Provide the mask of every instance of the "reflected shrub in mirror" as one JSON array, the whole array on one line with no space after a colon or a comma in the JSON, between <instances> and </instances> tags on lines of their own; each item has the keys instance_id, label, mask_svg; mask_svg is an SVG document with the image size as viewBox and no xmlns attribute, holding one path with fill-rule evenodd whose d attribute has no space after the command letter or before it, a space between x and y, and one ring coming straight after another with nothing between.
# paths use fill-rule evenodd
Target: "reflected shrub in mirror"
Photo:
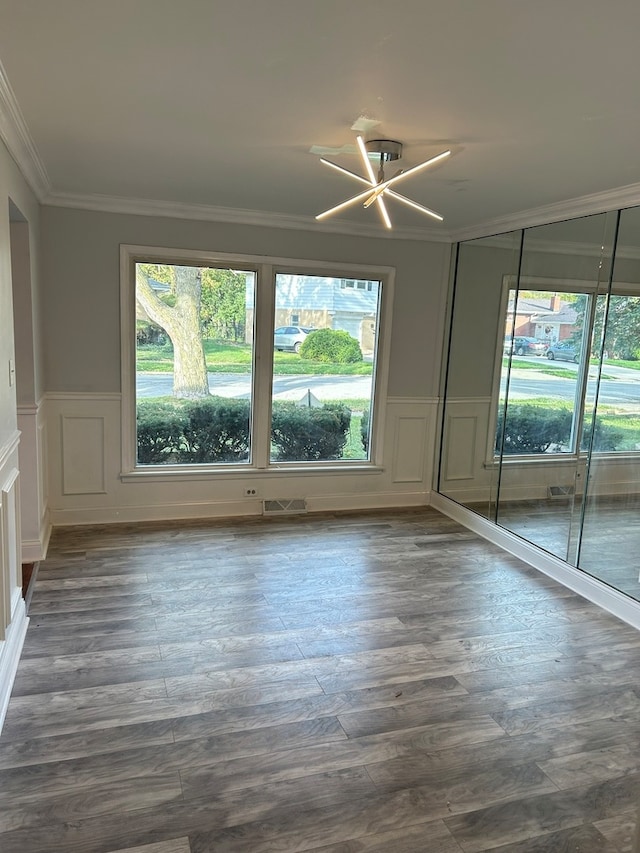
<instances>
[{"instance_id":1,"label":"reflected shrub in mirror","mask_svg":"<svg viewBox=\"0 0 640 853\"><path fill-rule=\"evenodd\" d=\"M503 409L499 413L496 434L496 452L500 454L502 441L504 454L537 454L552 451L558 452L569 443L572 426L572 411L568 408L551 408L529 404L510 404L507 409L506 423Z\"/></svg>"},{"instance_id":2,"label":"reflected shrub in mirror","mask_svg":"<svg viewBox=\"0 0 640 853\"><path fill-rule=\"evenodd\" d=\"M623 430L609 424L603 422L598 418L595 425L592 450L596 452L611 452L620 449L625 437ZM586 450L590 447L591 441L591 425L585 424L581 446L581 450Z\"/></svg>"}]
</instances>

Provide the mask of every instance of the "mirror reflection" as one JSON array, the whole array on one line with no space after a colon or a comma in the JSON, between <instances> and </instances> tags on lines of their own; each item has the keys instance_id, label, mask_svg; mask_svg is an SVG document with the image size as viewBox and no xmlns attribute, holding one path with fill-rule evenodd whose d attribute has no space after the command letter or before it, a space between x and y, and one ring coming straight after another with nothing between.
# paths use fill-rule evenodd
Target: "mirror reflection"
<instances>
[{"instance_id":1,"label":"mirror reflection","mask_svg":"<svg viewBox=\"0 0 640 853\"><path fill-rule=\"evenodd\" d=\"M621 211L610 292L598 297L594 327L602 330L602 366L599 384L594 391L593 429L588 455L588 478L586 486L577 563L578 567L619 590L640 600L640 587L637 556L640 538L636 523L639 508L640 464L640 208Z\"/></svg>"},{"instance_id":2,"label":"mirror reflection","mask_svg":"<svg viewBox=\"0 0 640 853\"><path fill-rule=\"evenodd\" d=\"M585 217L459 244L452 305L439 486L442 494L640 601L640 587L635 553L640 541L633 524L638 508L640 464L640 208Z\"/></svg>"}]
</instances>

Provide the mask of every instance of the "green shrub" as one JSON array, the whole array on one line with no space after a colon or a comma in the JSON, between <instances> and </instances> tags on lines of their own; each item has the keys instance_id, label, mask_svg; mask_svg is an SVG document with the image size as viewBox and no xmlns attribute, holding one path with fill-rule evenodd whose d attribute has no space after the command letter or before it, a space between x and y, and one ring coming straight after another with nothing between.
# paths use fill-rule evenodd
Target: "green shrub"
<instances>
[{"instance_id":1,"label":"green shrub","mask_svg":"<svg viewBox=\"0 0 640 853\"><path fill-rule=\"evenodd\" d=\"M163 402L152 400L139 400L137 407L137 459L139 464L152 464L167 463L173 461L180 448L187 421L181 406L177 403Z\"/></svg>"},{"instance_id":2,"label":"green shrub","mask_svg":"<svg viewBox=\"0 0 640 853\"><path fill-rule=\"evenodd\" d=\"M211 396L195 400L160 401L151 399L138 401L137 410L137 459L140 464L160 464L165 463L198 464L245 461L249 458L250 436L250 401ZM272 436L276 459L282 461L307 461L340 459L346 443L351 421L351 410L341 403L327 403L321 408L302 407L289 402L273 402Z\"/></svg>"},{"instance_id":3,"label":"green shrub","mask_svg":"<svg viewBox=\"0 0 640 853\"><path fill-rule=\"evenodd\" d=\"M320 329L309 334L302 344L299 355L303 358L314 361L329 363L354 363L363 361L362 351L357 341L345 331L340 330Z\"/></svg>"},{"instance_id":4,"label":"green shrub","mask_svg":"<svg viewBox=\"0 0 640 853\"><path fill-rule=\"evenodd\" d=\"M151 322L138 320L136 323L136 339L137 345L163 345L167 343L168 337L164 329Z\"/></svg>"},{"instance_id":5,"label":"green shrub","mask_svg":"<svg viewBox=\"0 0 640 853\"><path fill-rule=\"evenodd\" d=\"M325 404L322 408L302 407L290 402L277 401L273 403L271 438L275 451L275 460L280 461L310 461L340 459L347 439L347 433L350 425L351 413L349 409L339 404Z\"/></svg>"},{"instance_id":6,"label":"green shrub","mask_svg":"<svg viewBox=\"0 0 640 853\"><path fill-rule=\"evenodd\" d=\"M196 464L223 462L245 461L249 458L250 426L250 405L248 400L242 400L213 396L184 402L185 423L182 445L178 454L178 462Z\"/></svg>"},{"instance_id":7,"label":"green shrub","mask_svg":"<svg viewBox=\"0 0 640 853\"><path fill-rule=\"evenodd\" d=\"M568 409L556 409L528 404L512 404L507 407L506 426L504 422L504 410L499 412L496 434L496 448L499 452L503 426L504 430L503 449L505 454L524 454L545 453L549 448L558 449L569 442L572 423L572 412Z\"/></svg>"},{"instance_id":8,"label":"green shrub","mask_svg":"<svg viewBox=\"0 0 640 853\"><path fill-rule=\"evenodd\" d=\"M624 432L614 426L604 423L600 419L596 419L593 443L593 451L601 452L614 451L618 449L624 440ZM591 425L585 425L582 441L582 449L588 449L591 439Z\"/></svg>"}]
</instances>

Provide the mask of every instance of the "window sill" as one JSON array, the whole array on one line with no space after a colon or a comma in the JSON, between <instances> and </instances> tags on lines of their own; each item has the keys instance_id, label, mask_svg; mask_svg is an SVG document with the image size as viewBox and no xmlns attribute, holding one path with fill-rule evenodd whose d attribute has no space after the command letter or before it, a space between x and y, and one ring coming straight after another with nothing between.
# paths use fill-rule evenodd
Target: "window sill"
<instances>
[{"instance_id":1,"label":"window sill","mask_svg":"<svg viewBox=\"0 0 640 853\"><path fill-rule=\"evenodd\" d=\"M503 457L502 463L506 466L555 465L562 463L573 465L587 462L588 456L585 452L578 455L574 453L561 454L524 455L511 455ZM606 452L595 452L591 456L592 462L604 462L616 464L627 464L640 461L640 451L626 451L622 453ZM502 461L498 458L484 462L483 468L492 469L500 467Z\"/></svg>"},{"instance_id":2,"label":"window sill","mask_svg":"<svg viewBox=\"0 0 640 853\"><path fill-rule=\"evenodd\" d=\"M320 464L287 463L265 469L260 469L249 467L240 468L236 466L227 468L199 467L195 470L177 466L169 468L139 468L129 472L122 472L119 477L122 483L140 482L193 481L220 479L235 480L280 478L294 476L334 476L383 474L384 467L370 463L350 463L318 465Z\"/></svg>"}]
</instances>

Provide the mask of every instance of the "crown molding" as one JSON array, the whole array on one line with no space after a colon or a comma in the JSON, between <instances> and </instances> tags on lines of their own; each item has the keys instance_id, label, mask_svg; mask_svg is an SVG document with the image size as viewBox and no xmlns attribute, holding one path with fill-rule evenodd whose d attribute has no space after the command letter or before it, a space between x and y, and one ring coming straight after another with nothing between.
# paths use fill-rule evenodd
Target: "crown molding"
<instances>
[{"instance_id":1,"label":"crown molding","mask_svg":"<svg viewBox=\"0 0 640 853\"><path fill-rule=\"evenodd\" d=\"M601 247L591 243L572 241L564 241L544 240L527 238L524 245L525 252L556 254L586 257L601 257L612 254L610 250L605 253ZM509 251L514 249L514 242L506 236L497 235L483 239L482 245L488 248L497 248ZM617 243L615 253L616 258L635 260L640 259L640 247L624 245Z\"/></svg>"},{"instance_id":2,"label":"crown molding","mask_svg":"<svg viewBox=\"0 0 640 853\"><path fill-rule=\"evenodd\" d=\"M261 211L157 200L95 194L85 194L48 191L40 201L47 206L120 214L159 217L308 231L368 238L451 243L494 236L496 243L507 240L506 233L574 218L640 205L640 183L625 186L507 215L453 231L411 226L385 230L374 224L366 225L336 219L320 222L310 216L297 216ZM544 248L555 253L562 252L562 248L549 242ZM577 244L564 247L564 252L572 253L582 247ZM538 250L544 250L541 241ZM628 256L635 257L635 251Z\"/></svg>"},{"instance_id":3,"label":"crown molding","mask_svg":"<svg viewBox=\"0 0 640 853\"><path fill-rule=\"evenodd\" d=\"M477 238L502 234L507 232L589 215L640 205L640 183L628 185L510 214L450 232L450 237L455 243Z\"/></svg>"},{"instance_id":4,"label":"crown molding","mask_svg":"<svg viewBox=\"0 0 640 853\"><path fill-rule=\"evenodd\" d=\"M39 155L29 132L23 115L2 64L0 62L0 137L38 200L41 202L50 191L51 185L45 166Z\"/></svg>"},{"instance_id":5,"label":"crown molding","mask_svg":"<svg viewBox=\"0 0 640 853\"><path fill-rule=\"evenodd\" d=\"M288 215L260 211L148 199L132 198L95 194L77 194L65 192L50 192L41 200L43 204L49 206L122 214L183 219L310 231L380 239L412 240L435 242L452 242L449 233L439 230L414 227L395 228L391 231L383 230L375 225L364 225L335 219L330 222L318 222L314 217Z\"/></svg>"}]
</instances>

